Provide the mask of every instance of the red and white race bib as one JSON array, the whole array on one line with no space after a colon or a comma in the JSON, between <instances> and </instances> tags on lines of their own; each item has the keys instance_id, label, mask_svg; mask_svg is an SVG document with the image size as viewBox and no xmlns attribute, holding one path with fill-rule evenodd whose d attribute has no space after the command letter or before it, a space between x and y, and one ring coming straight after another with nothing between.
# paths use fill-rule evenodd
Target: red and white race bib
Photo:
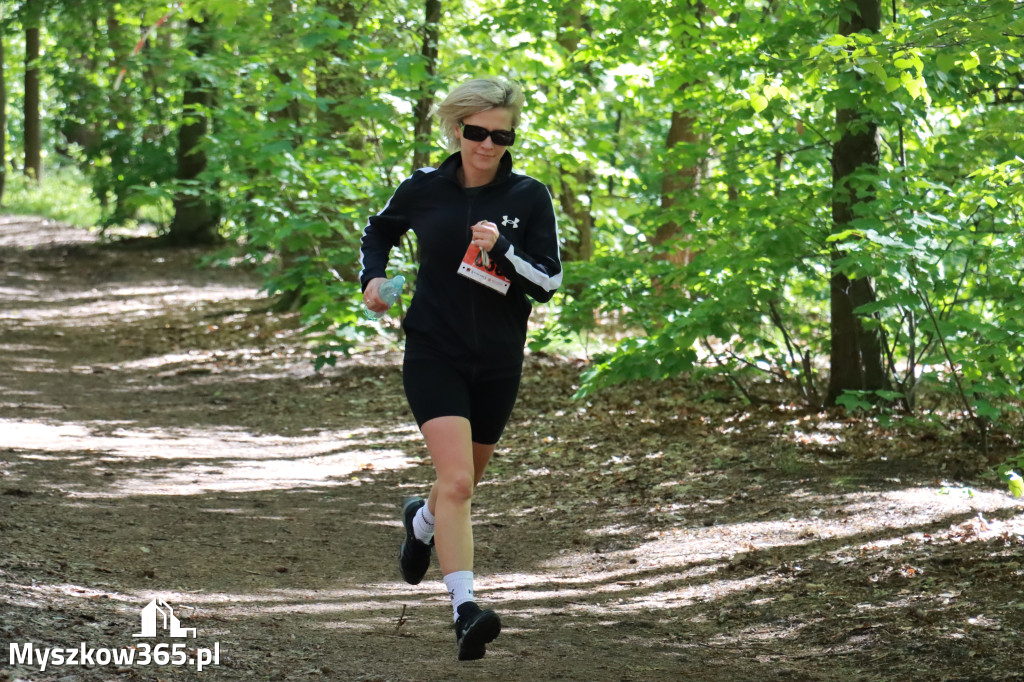
<instances>
[{"instance_id":1,"label":"red and white race bib","mask_svg":"<svg viewBox=\"0 0 1024 682\"><path fill-rule=\"evenodd\" d=\"M459 266L458 273L476 282L505 295L510 287L511 281L501 273L494 261L490 259L487 253L471 243Z\"/></svg>"}]
</instances>

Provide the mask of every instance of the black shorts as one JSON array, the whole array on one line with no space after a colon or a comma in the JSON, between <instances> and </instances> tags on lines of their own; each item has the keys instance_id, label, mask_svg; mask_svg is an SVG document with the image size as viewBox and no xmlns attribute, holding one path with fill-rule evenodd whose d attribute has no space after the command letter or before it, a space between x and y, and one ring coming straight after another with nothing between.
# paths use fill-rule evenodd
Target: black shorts
<instances>
[{"instance_id":1,"label":"black shorts","mask_svg":"<svg viewBox=\"0 0 1024 682\"><path fill-rule=\"evenodd\" d=\"M470 421L473 442L490 445L498 442L510 417L517 396L522 370L522 361L489 366L473 361L459 361L420 351L411 352L407 349L403 365L403 382L408 402L419 427L433 418L458 415Z\"/></svg>"}]
</instances>

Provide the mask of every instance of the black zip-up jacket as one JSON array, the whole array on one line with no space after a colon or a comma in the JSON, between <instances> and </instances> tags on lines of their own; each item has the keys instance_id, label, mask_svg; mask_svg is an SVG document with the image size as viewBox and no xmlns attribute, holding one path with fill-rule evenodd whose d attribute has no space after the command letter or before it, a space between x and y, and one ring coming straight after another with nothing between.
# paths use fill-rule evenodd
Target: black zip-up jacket
<instances>
[{"instance_id":1,"label":"black zip-up jacket","mask_svg":"<svg viewBox=\"0 0 1024 682\"><path fill-rule=\"evenodd\" d=\"M361 283L363 291L371 279L385 277L390 251L410 228L418 238L420 260L415 293L403 325L410 343L424 344L449 357L471 360L490 359L499 362L521 360L532 306L526 295L542 303L550 300L562 279L557 226L550 193L542 183L528 176L513 172L511 154L504 152L495 181L483 187L463 189L456 176L462 162L460 152L450 156L436 169L422 168L401 183L383 210L369 219L361 240ZM500 235L489 255L500 271L512 281L504 295L457 273L472 239L471 225L483 220L497 224Z\"/></svg>"}]
</instances>

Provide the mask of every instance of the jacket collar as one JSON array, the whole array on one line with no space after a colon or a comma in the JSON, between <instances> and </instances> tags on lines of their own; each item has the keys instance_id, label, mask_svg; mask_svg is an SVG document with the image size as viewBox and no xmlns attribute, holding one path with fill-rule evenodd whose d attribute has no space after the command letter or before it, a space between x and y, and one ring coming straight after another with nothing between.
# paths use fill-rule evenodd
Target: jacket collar
<instances>
[{"instance_id":1,"label":"jacket collar","mask_svg":"<svg viewBox=\"0 0 1024 682\"><path fill-rule=\"evenodd\" d=\"M442 162L438 168L438 172L455 183L459 184L457 173L458 169L463 165L462 161L461 152L455 152ZM512 170L512 157L509 151L506 150L500 160L498 170L495 178L490 184L485 186L493 186L501 183L510 177Z\"/></svg>"}]
</instances>

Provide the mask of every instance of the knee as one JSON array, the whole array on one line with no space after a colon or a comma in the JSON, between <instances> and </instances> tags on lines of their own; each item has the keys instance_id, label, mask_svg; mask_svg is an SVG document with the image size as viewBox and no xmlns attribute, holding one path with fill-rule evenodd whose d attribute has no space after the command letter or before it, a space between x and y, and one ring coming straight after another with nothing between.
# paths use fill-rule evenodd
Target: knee
<instances>
[{"instance_id":1,"label":"knee","mask_svg":"<svg viewBox=\"0 0 1024 682\"><path fill-rule=\"evenodd\" d=\"M450 501L457 503L462 503L470 501L472 497L474 488L474 481L472 473L468 472L461 472L438 479L438 493Z\"/></svg>"}]
</instances>

